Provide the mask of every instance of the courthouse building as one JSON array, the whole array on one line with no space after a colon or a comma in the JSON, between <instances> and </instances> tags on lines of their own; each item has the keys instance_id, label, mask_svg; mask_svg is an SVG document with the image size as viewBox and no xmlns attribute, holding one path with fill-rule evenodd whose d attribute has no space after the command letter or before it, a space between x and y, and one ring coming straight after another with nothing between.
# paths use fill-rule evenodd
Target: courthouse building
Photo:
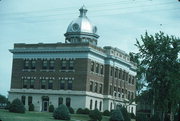
<instances>
[{"instance_id":1,"label":"courthouse building","mask_svg":"<svg viewBox=\"0 0 180 121\"><path fill-rule=\"evenodd\" d=\"M135 75L136 65L130 61L129 55L120 49L109 46L101 47L97 46L99 36L97 33L97 27L93 25L86 15L87 10L84 6L79 9L80 13L79 17L70 23L65 34L65 43L58 42L56 43L46 43L30 44L20 43L14 44L14 48L9 50L13 55L12 75L11 84L11 88L9 92L9 100L11 101L17 98L21 99L27 110L29 104L33 103L36 111L48 111L48 106L53 104L55 108L62 103L77 110L78 108L99 109L100 111L116 109L120 106L127 106L128 111L135 113L136 109L136 105L133 101L129 106L128 102L135 97L135 92L136 82Z\"/></svg>"}]
</instances>

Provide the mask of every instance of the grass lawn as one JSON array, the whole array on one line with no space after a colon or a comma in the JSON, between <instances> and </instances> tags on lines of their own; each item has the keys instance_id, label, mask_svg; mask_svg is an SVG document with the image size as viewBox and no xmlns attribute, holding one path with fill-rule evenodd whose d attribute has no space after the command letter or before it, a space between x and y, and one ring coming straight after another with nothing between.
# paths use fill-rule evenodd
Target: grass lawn
<instances>
[{"instance_id":1,"label":"grass lawn","mask_svg":"<svg viewBox=\"0 0 180 121\"><path fill-rule=\"evenodd\" d=\"M25 114L13 113L10 112L6 110L0 109L0 119L3 121L58 121L54 119L53 120L52 113L44 112L28 112L27 110ZM71 117L71 121L88 121L89 119L88 115L78 114L72 114ZM109 117L103 117L102 121L108 121L109 119Z\"/></svg>"}]
</instances>

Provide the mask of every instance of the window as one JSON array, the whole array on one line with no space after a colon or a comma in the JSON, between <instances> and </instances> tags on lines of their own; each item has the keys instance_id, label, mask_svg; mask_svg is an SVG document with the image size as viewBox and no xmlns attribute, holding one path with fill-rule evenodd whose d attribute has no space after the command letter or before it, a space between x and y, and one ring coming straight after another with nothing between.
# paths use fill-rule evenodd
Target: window
<instances>
[{"instance_id":1,"label":"window","mask_svg":"<svg viewBox=\"0 0 180 121\"><path fill-rule=\"evenodd\" d=\"M118 72L117 68L116 70L115 68L115 78L117 78Z\"/></svg>"},{"instance_id":2,"label":"window","mask_svg":"<svg viewBox=\"0 0 180 121\"><path fill-rule=\"evenodd\" d=\"M24 63L24 69L29 69L29 60L25 60Z\"/></svg>"},{"instance_id":3,"label":"window","mask_svg":"<svg viewBox=\"0 0 180 121\"><path fill-rule=\"evenodd\" d=\"M111 101L110 110L112 110L112 103Z\"/></svg>"},{"instance_id":4,"label":"window","mask_svg":"<svg viewBox=\"0 0 180 121\"><path fill-rule=\"evenodd\" d=\"M21 98L22 103L25 105L25 102L26 98L27 97L23 96Z\"/></svg>"},{"instance_id":5,"label":"window","mask_svg":"<svg viewBox=\"0 0 180 121\"><path fill-rule=\"evenodd\" d=\"M98 88L98 84L96 82L95 84L95 92L97 92Z\"/></svg>"},{"instance_id":6,"label":"window","mask_svg":"<svg viewBox=\"0 0 180 121\"><path fill-rule=\"evenodd\" d=\"M101 65L100 70L100 74L104 75L103 74L103 70L104 71L103 65Z\"/></svg>"},{"instance_id":7,"label":"window","mask_svg":"<svg viewBox=\"0 0 180 121\"><path fill-rule=\"evenodd\" d=\"M62 80L60 82L60 89L65 89L65 82L66 81Z\"/></svg>"},{"instance_id":8,"label":"window","mask_svg":"<svg viewBox=\"0 0 180 121\"><path fill-rule=\"evenodd\" d=\"M134 86L135 79L136 78L132 77L132 83Z\"/></svg>"},{"instance_id":9,"label":"window","mask_svg":"<svg viewBox=\"0 0 180 121\"><path fill-rule=\"evenodd\" d=\"M112 85L110 85L110 94L112 94Z\"/></svg>"},{"instance_id":10,"label":"window","mask_svg":"<svg viewBox=\"0 0 180 121\"><path fill-rule=\"evenodd\" d=\"M35 69L36 65L36 61L34 60L32 60L31 65L31 69Z\"/></svg>"},{"instance_id":11,"label":"window","mask_svg":"<svg viewBox=\"0 0 180 121\"><path fill-rule=\"evenodd\" d=\"M129 85L131 82L131 76L129 74Z\"/></svg>"},{"instance_id":12,"label":"window","mask_svg":"<svg viewBox=\"0 0 180 121\"><path fill-rule=\"evenodd\" d=\"M75 61L71 60L69 62L69 70L73 70L74 68L74 62Z\"/></svg>"},{"instance_id":13,"label":"window","mask_svg":"<svg viewBox=\"0 0 180 121\"><path fill-rule=\"evenodd\" d=\"M99 93L102 93L102 84L100 84L99 87Z\"/></svg>"},{"instance_id":14,"label":"window","mask_svg":"<svg viewBox=\"0 0 180 121\"><path fill-rule=\"evenodd\" d=\"M34 88L34 84L35 80L30 80L30 88L33 89Z\"/></svg>"},{"instance_id":15,"label":"window","mask_svg":"<svg viewBox=\"0 0 180 121\"><path fill-rule=\"evenodd\" d=\"M90 103L90 109L92 109L93 102L91 98Z\"/></svg>"},{"instance_id":16,"label":"window","mask_svg":"<svg viewBox=\"0 0 180 121\"><path fill-rule=\"evenodd\" d=\"M132 91L131 95L131 99L135 98L134 97L134 93Z\"/></svg>"},{"instance_id":17,"label":"window","mask_svg":"<svg viewBox=\"0 0 180 121\"><path fill-rule=\"evenodd\" d=\"M94 62L91 62L91 71L94 72Z\"/></svg>"},{"instance_id":18,"label":"window","mask_svg":"<svg viewBox=\"0 0 180 121\"><path fill-rule=\"evenodd\" d=\"M68 80L68 85L67 89L70 90L72 90L72 80Z\"/></svg>"},{"instance_id":19,"label":"window","mask_svg":"<svg viewBox=\"0 0 180 121\"><path fill-rule=\"evenodd\" d=\"M128 90L128 98L130 101L130 92Z\"/></svg>"},{"instance_id":20,"label":"window","mask_svg":"<svg viewBox=\"0 0 180 121\"><path fill-rule=\"evenodd\" d=\"M23 88L28 88L28 80L24 79L26 80L23 80Z\"/></svg>"},{"instance_id":21,"label":"window","mask_svg":"<svg viewBox=\"0 0 180 121\"><path fill-rule=\"evenodd\" d=\"M46 80L41 80L41 89L46 89Z\"/></svg>"},{"instance_id":22,"label":"window","mask_svg":"<svg viewBox=\"0 0 180 121\"><path fill-rule=\"evenodd\" d=\"M55 65L54 62L54 60L50 60L50 62L49 69L53 70Z\"/></svg>"},{"instance_id":23,"label":"window","mask_svg":"<svg viewBox=\"0 0 180 121\"><path fill-rule=\"evenodd\" d=\"M99 64L96 64L96 73L99 73Z\"/></svg>"},{"instance_id":24,"label":"window","mask_svg":"<svg viewBox=\"0 0 180 121\"><path fill-rule=\"evenodd\" d=\"M93 83L94 82L90 81L90 91L93 91Z\"/></svg>"},{"instance_id":25,"label":"window","mask_svg":"<svg viewBox=\"0 0 180 121\"><path fill-rule=\"evenodd\" d=\"M122 78L121 75L122 77L122 72L123 71L119 70L119 79L123 79Z\"/></svg>"},{"instance_id":26,"label":"window","mask_svg":"<svg viewBox=\"0 0 180 121\"><path fill-rule=\"evenodd\" d=\"M66 60L62 60L62 64L61 68L62 70L66 70L67 63Z\"/></svg>"},{"instance_id":27,"label":"window","mask_svg":"<svg viewBox=\"0 0 180 121\"><path fill-rule=\"evenodd\" d=\"M69 107L71 106L71 99L70 98L66 98L66 106Z\"/></svg>"},{"instance_id":28,"label":"window","mask_svg":"<svg viewBox=\"0 0 180 121\"><path fill-rule=\"evenodd\" d=\"M100 112L102 108L102 101L100 101L99 108Z\"/></svg>"},{"instance_id":29,"label":"window","mask_svg":"<svg viewBox=\"0 0 180 121\"><path fill-rule=\"evenodd\" d=\"M95 102L95 109L97 109L97 99Z\"/></svg>"},{"instance_id":30,"label":"window","mask_svg":"<svg viewBox=\"0 0 180 121\"><path fill-rule=\"evenodd\" d=\"M42 67L42 69L47 69L48 67L48 61L47 60L43 60Z\"/></svg>"},{"instance_id":31,"label":"window","mask_svg":"<svg viewBox=\"0 0 180 121\"><path fill-rule=\"evenodd\" d=\"M28 105L32 104L32 96L28 96Z\"/></svg>"},{"instance_id":32,"label":"window","mask_svg":"<svg viewBox=\"0 0 180 121\"><path fill-rule=\"evenodd\" d=\"M125 71L123 71L123 78L121 79L125 80Z\"/></svg>"},{"instance_id":33,"label":"window","mask_svg":"<svg viewBox=\"0 0 180 121\"><path fill-rule=\"evenodd\" d=\"M58 101L58 105L64 104L63 103L63 98L61 97L59 97Z\"/></svg>"},{"instance_id":34,"label":"window","mask_svg":"<svg viewBox=\"0 0 180 121\"><path fill-rule=\"evenodd\" d=\"M53 89L53 80L49 80L48 83L48 89Z\"/></svg>"},{"instance_id":35,"label":"window","mask_svg":"<svg viewBox=\"0 0 180 121\"><path fill-rule=\"evenodd\" d=\"M111 70L110 75L113 76L113 67L111 67Z\"/></svg>"}]
</instances>

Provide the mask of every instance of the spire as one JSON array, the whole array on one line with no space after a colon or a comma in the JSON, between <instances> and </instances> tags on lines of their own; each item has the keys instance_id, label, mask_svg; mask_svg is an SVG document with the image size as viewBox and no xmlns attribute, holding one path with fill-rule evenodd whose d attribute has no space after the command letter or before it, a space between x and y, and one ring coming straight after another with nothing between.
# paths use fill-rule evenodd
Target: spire
<instances>
[{"instance_id":1,"label":"spire","mask_svg":"<svg viewBox=\"0 0 180 121\"><path fill-rule=\"evenodd\" d=\"M80 13L80 16L78 17L85 17L86 15L87 10L88 11L84 5L79 9Z\"/></svg>"}]
</instances>

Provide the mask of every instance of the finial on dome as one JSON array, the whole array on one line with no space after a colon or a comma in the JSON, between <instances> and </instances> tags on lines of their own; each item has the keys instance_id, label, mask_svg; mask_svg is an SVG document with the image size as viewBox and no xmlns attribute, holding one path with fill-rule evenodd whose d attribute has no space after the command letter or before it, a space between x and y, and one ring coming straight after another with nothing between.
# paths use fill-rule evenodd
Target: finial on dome
<instances>
[{"instance_id":1,"label":"finial on dome","mask_svg":"<svg viewBox=\"0 0 180 121\"><path fill-rule=\"evenodd\" d=\"M88 10L86 8L84 4L79 10L80 12L80 16L78 17L85 17Z\"/></svg>"}]
</instances>

